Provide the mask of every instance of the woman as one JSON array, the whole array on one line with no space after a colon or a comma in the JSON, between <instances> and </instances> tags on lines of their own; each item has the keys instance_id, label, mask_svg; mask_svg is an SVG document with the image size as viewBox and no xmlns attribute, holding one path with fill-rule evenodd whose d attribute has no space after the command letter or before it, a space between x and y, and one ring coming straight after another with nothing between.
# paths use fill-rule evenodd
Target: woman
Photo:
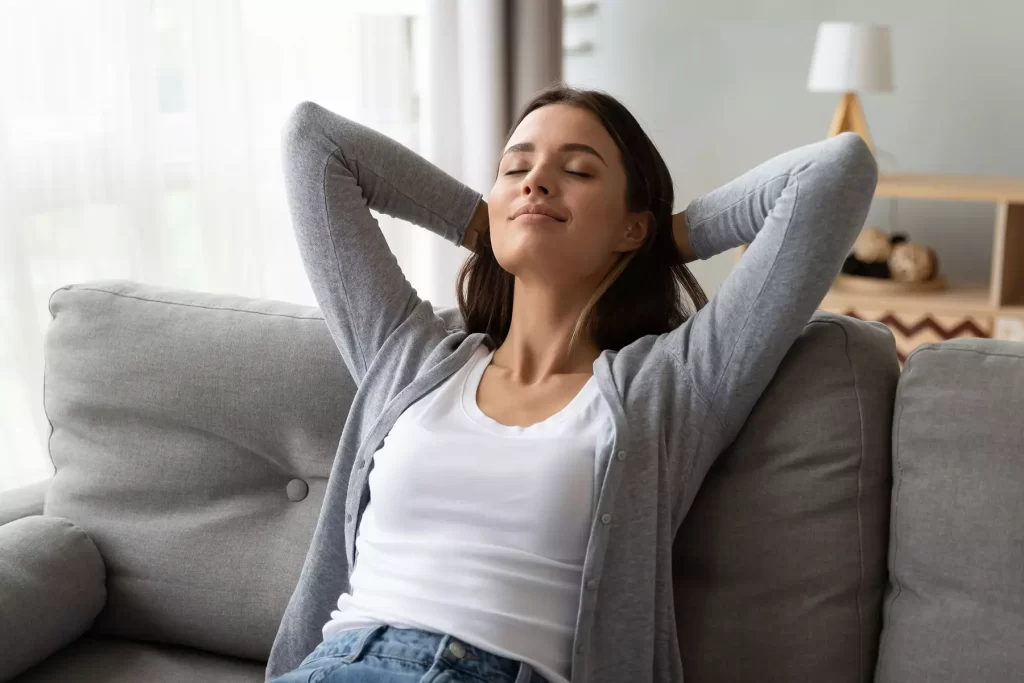
<instances>
[{"instance_id":1,"label":"woman","mask_svg":"<svg viewBox=\"0 0 1024 683\"><path fill-rule=\"evenodd\" d=\"M271 653L267 675L280 683L371 681L637 682L682 680L671 589L671 543L711 463L735 436L777 367L828 289L867 214L878 172L873 157L859 136L844 134L779 155L673 215L671 176L655 147L626 108L606 94L557 86L540 93L523 109L506 142L488 201L396 142L309 102L298 106L284 132L287 190L301 253L328 326L359 389L349 414L309 553ZM439 317L406 281L368 209L407 219L473 251L458 278L461 319ZM684 264L745 243L752 245L709 304Z\"/></svg>"}]
</instances>

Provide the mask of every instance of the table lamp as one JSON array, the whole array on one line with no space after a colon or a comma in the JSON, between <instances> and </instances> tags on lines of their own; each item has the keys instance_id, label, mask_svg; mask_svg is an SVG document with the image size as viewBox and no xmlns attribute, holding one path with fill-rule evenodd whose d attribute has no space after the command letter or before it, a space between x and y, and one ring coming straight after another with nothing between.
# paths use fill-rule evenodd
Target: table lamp
<instances>
[{"instance_id":1,"label":"table lamp","mask_svg":"<svg viewBox=\"0 0 1024 683\"><path fill-rule=\"evenodd\" d=\"M832 136L848 130L858 133L874 152L873 143L868 132L866 121L857 92L887 92L893 89L891 67L891 46L889 28L883 25L836 22L824 22L819 25L807 86L811 92L839 92L843 95L835 112L828 135Z\"/></svg>"}]
</instances>

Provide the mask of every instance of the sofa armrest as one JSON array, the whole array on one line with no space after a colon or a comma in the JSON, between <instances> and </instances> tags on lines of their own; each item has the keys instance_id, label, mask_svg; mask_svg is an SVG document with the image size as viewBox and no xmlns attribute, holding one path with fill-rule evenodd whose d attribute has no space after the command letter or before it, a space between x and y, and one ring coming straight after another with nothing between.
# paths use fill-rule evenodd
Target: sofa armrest
<instances>
[{"instance_id":1,"label":"sofa armrest","mask_svg":"<svg viewBox=\"0 0 1024 683\"><path fill-rule=\"evenodd\" d=\"M29 516L43 514L45 496L50 484L51 478L42 481L21 487L0 492L0 525Z\"/></svg>"},{"instance_id":2,"label":"sofa armrest","mask_svg":"<svg viewBox=\"0 0 1024 683\"><path fill-rule=\"evenodd\" d=\"M106 602L105 566L98 549L83 530L64 518L37 515L22 518L0 526L0 681L7 681L77 639L90 628Z\"/></svg>"}]
</instances>

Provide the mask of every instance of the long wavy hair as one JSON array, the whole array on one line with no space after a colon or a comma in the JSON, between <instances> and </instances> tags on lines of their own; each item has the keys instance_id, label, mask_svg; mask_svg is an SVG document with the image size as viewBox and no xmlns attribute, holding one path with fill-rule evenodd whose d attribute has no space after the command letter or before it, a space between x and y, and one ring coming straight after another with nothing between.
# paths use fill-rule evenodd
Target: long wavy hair
<instances>
[{"instance_id":1,"label":"long wavy hair","mask_svg":"<svg viewBox=\"0 0 1024 683\"><path fill-rule=\"evenodd\" d=\"M612 96L601 91L577 89L559 83L542 90L522 108L506 136L505 145L523 119L536 109L551 104L565 104L581 108L596 115L617 146L625 168L626 182L626 203L629 211L649 211L651 215L647 237L640 248L623 254L598 286L579 316L569 348L573 349L584 334L601 350L618 350L646 335L661 334L676 328L707 303L706 294L683 261L674 241L672 227L674 192L670 172L656 147L627 108ZM476 250L461 267L457 282L458 305L468 332L485 332L499 345L505 340L511 324L515 277L500 266L494 255L488 230L478 240Z\"/></svg>"}]
</instances>

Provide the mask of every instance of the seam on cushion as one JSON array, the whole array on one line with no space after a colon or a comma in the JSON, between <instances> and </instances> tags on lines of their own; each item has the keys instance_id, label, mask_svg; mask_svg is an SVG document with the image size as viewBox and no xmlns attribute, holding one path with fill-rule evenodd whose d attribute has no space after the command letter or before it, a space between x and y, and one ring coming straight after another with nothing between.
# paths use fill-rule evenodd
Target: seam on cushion
<instances>
[{"instance_id":1,"label":"seam on cushion","mask_svg":"<svg viewBox=\"0 0 1024 683\"><path fill-rule=\"evenodd\" d=\"M83 538L96 552L102 563L106 568L106 562L101 553L98 546L89 534L72 520L66 518L62 518L67 521L69 530Z\"/></svg>"},{"instance_id":2,"label":"seam on cushion","mask_svg":"<svg viewBox=\"0 0 1024 683\"><path fill-rule=\"evenodd\" d=\"M771 280L776 269L780 255L785 251L788 240L792 232L792 222L796 207L799 201L799 175L790 175L794 189L793 210L788 218L782 242L776 252L771 265L757 293L753 299L752 304L756 304L767 285ZM748 310L742 326L736 336L729 353L729 357L719 376L718 381L711 395L711 401L709 405L709 412L716 412L715 401L730 367L731 367L739 341L748 324L754 310L756 306L752 305ZM719 415L719 422L726 423Z\"/></svg>"},{"instance_id":3,"label":"seam on cushion","mask_svg":"<svg viewBox=\"0 0 1024 683\"><path fill-rule=\"evenodd\" d=\"M1024 358L1024 354L1018 354L1002 352L997 352L978 349L966 348L948 345L944 343L933 343L919 347L906 359L908 364L912 357L921 354L928 352L961 352L989 356L1014 358L1019 360Z\"/></svg>"},{"instance_id":4,"label":"seam on cushion","mask_svg":"<svg viewBox=\"0 0 1024 683\"><path fill-rule=\"evenodd\" d=\"M886 628L887 622L891 622L892 611L897 600L902 592L902 585L897 577L898 543L898 504L900 491L903 483L904 475L899 455L899 448L900 442L899 433L902 423L904 405L903 396L902 375L897 390L899 404L899 417L895 425L892 449L892 461L897 467L899 474L899 481L893 494L891 506L891 530L892 562L891 580L896 589L889 601L888 607L883 613L883 637L881 638L878 659L880 665L888 643L891 629ZM905 365L903 376L907 375L907 366Z\"/></svg>"},{"instance_id":5,"label":"seam on cushion","mask_svg":"<svg viewBox=\"0 0 1024 683\"><path fill-rule=\"evenodd\" d=\"M850 352L850 337L844 326L834 321L827 322L839 328L845 339L844 350L853 380L860 428L860 455L857 473L857 505L859 586L856 592L856 599L858 643L858 680L863 680L865 674L862 670L864 650L863 604L860 597L866 581L864 563L864 535L862 511L863 477L864 466L866 459L865 423L862 406L860 385Z\"/></svg>"},{"instance_id":6,"label":"seam on cushion","mask_svg":"<svg viewBox=\"0 0 1024 683\"><path fill-rule=\"evenodd\" d=\"M97 288L80 286L74 286L69 288L78 291L92 291L120 297L161 304L219 311L227 311L267 316L305 320L324 321L323 316L299 316L286 314L265 312L229 307L222 307L155 299Z\"/></svg>"},{"instance_id":7,"label":"seam on cushion","mask_svg":"<svg viewBox=\"0 0 1024 683\"><path fill-rule=\"evenodd\" d=\"M52 453L52 439L54 431L53 423L48 408L47 398L48 354L43 353L42 384L42 403L43 411L49 426L49 431L46 442L46 453L53 469L53 474L51 478L56 476L57 470ZM43 514L46 515L46 501L49 496L49 488L44 496ZM51 308L51 321L54 317Z\"/></svg>"},{"instance_id":8,"label":"seam on cushion","mask_svg":"<svg viewBox=\"0 0 1024 683\"><path fill-rule=\"evenodd\" d=\"M322 188L324 199L323 209L326 220L326 228L335 258L335 263L337 270L338 280L348 313L347 317L351 321L351 315L352 307L344 276L341 271L340 259L331 226L331 222L327 196L327 170L331 161L340 150L340 145L335 145L334 149L326 156L322 171ZM357 354L362 364L361 375L365 376L367 369L367 362L359 335L353 330L352 337L356 347ZM344 161L344 155L340 154L339 160Z\"/></svg>"}]
</instances>

